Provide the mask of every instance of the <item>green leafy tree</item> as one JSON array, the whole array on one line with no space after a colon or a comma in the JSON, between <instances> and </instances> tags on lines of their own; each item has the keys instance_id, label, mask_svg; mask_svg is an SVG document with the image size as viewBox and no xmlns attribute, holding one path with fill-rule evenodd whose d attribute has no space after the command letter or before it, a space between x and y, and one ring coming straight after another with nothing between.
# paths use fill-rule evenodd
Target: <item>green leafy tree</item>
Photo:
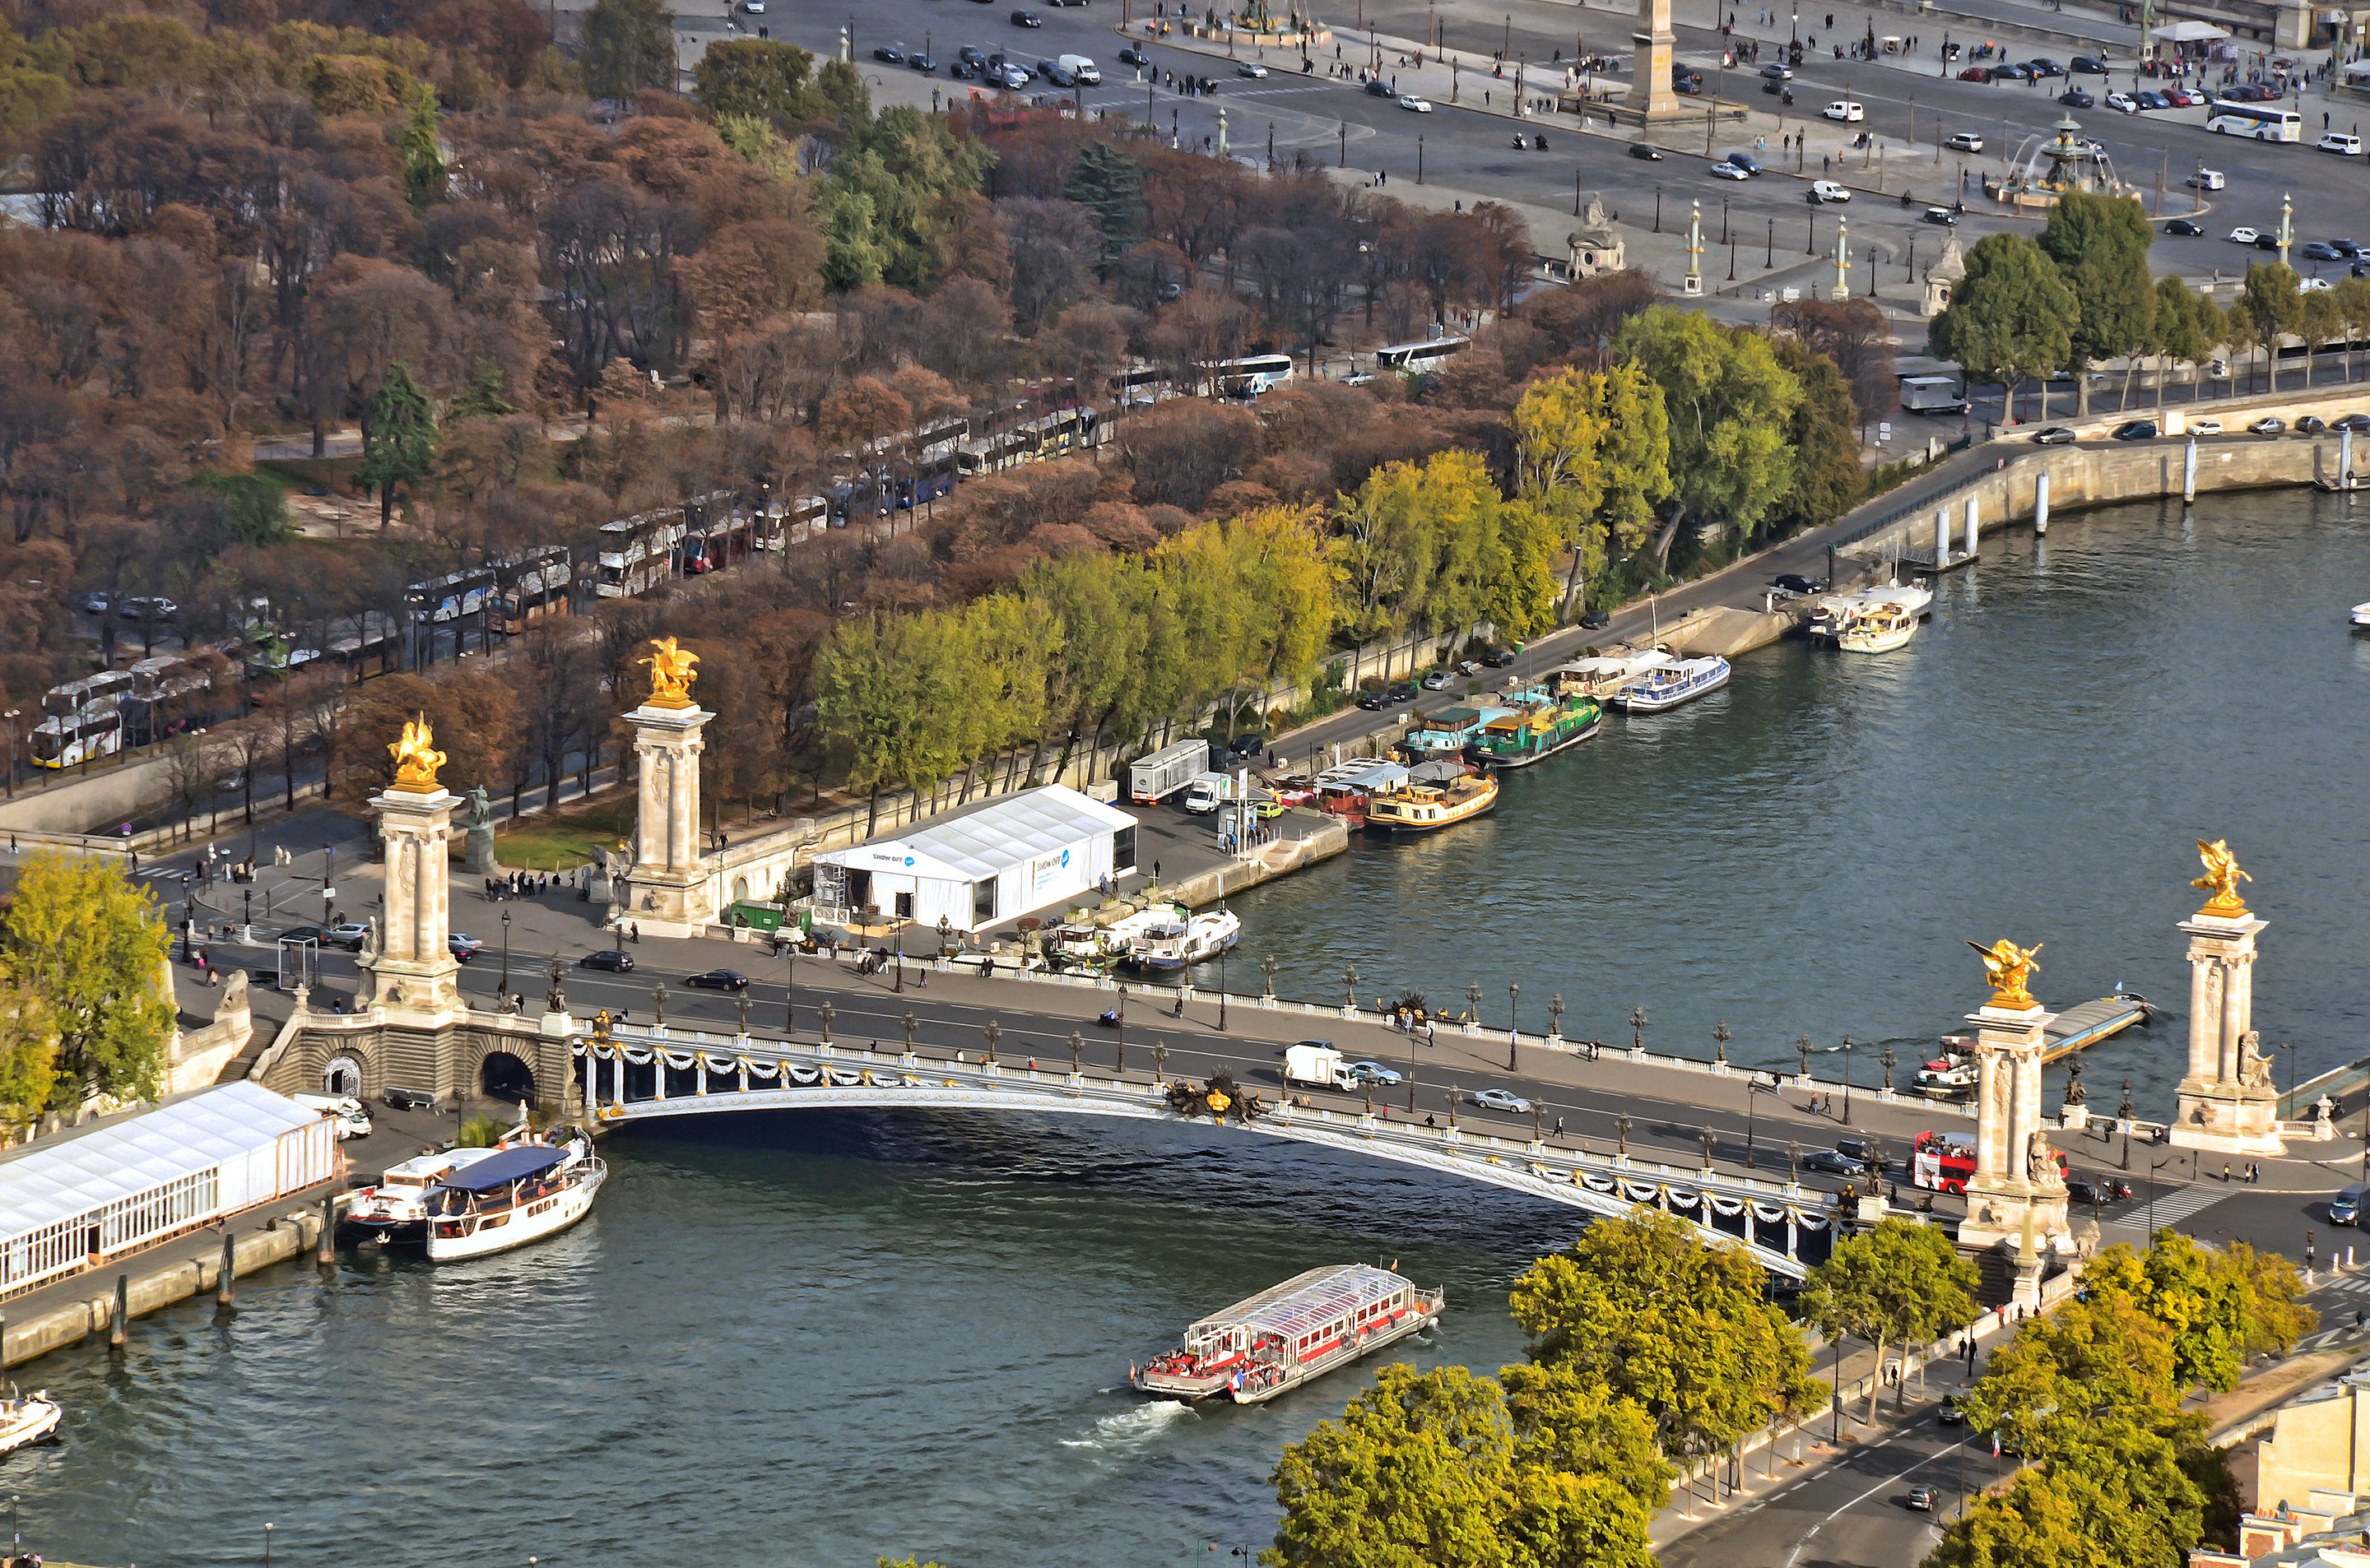
<instances>
[{"instance_id":1,"label":"green leafy tree","mask_svg":"<svg viewBox=\"0 0 2370 1568\"><path fill-rule=\"evenodd\" d=\"M1670 424L1660 387L1636 363L1623 362L1597 373L1564 368L1533 380L1514 409L1516 495L1537 508L1555 529L1558 545L1569 557L1559 616L1570 618L1581 582L1601 576L1610 549L1628 554L1641 546L1654 521L1655 508L1672 493Z\"/></svg>"},{"instance_id":2,"label":"green leafy tree","mask_svg":"<svg viewBox=\"0 0 2370 1568\"><path fill-rule=\"evenodd\" d=\"M2139 355L2150 342L2155 297L2148 261L2153 235L2144 210L2136 199L2069 190L2054 206L2037 243L2057 265L2076 301L2077 321L2074 333L2078 410L2087 415L2089 405L2088 366L2103 361Z\"/></svg>"},{"instance_id":3,"label":"green leafy tree","mask_svg":"<svg viewBox=\"0 0 2370 1568\"><path fill-rule=\"evenodd\" d=\"M2267 383L2271 390L2277 390L2277 355L2281 338L2297 329L2302 315L2297 275L2284 262L2250 264L2233 310L2249 326L2254 345L2264 353Z\"/></svg>"},{"instance_id":4,"label":"green leafy tree","mask_svg":"<svg viewBox=\"0 0 2370 1568\"><path fill-rule=\"evenodd\" d=\"M14 145L40 125L63 111L73 96L73 86L57 66L65 63L35 50L5 18L0 18L0 144Z\"/></svg>"},{"instance_id":5,"label":"green leafy tree","mask_svg":"<svg viewBox=\"0 0 2370 1568\"><path fill-rule=\"evenodd\" d=\"M1976 1273L1941 1228L1892 1217L1864 1231L1840 1239L1828 1257L1810 1272L1801 1301L1801 1314L1831 1339L1856 1336L1873 1345L1881 1366L1887 1345L1935 1339L1950 1326L1964 1324L1975 1315ZM1869 1394L1869 1415L1873 1418L1878 1393L1872 1383ZM1897 1395L1897 1406L1905 1402L1905 1378Z\"/></svg>"},{"instance_id":6,"label":"green leafy tree","mask_svg":"<svg viewBox=\"0 0 2370 1568\"><path fill-rule=\"evenodd\" d=\"M1501 1529L1511 1568L1654 1568L1655 1560L1647 1537L1652 1512L1616 1477L1603 1472L1577 1474L1542 1467L1525 1467L1515 1471L1511 1515Z\"/></svg>"},{"instance_id":7,"label":"green leafy tree","mask_svg":"<svg viewBox=\"0 0 2370 1568\"><path fill-rule=\"evenodd\" d=\"M851 122L848 143L834 159L823 182L816 213L826 242L825 275L834 289L848 290L880 280L906 288L925 288L944 271L956 196L976 192L993 156L976 141L958 139L942 118L903 105L884 109L877 118ZM823 85L831 85L833 66L825 67Z\"/></svg>"},{"instance_id":8,"label":"green leafy tree","mask_svg":"<svg viewBox=\"0 0 2370 1568\"><path fill-rule=\"evenodd\" d=\"M2201 300L2180 278L2169 276L2157 280L2152 323L2152 348L2161 359L2194 367L2203 361L2210 345L2199 306ZM2157 404L2163 406L2169 365L2160 365L2157 382Z\"/></svg>"},{"instance_id":9,"label":"green leafy tree","mask_svg":"<svg viewBox=\"0 0 2370 1568\"><path fill-rule=\"evenodd\" d=\"M675 88L677 63L673 15L657 0L597 0L582 21L583 49L580 74L586 92L593 97L619 103L629 102L639 89L655 88L671 92Z\"/></svg>"},{"instance_id":10,"label":"green leafy tree","mask_svg":"<svg viewBox=\"0 0 2370 1568\"><path fill-rule=\"evenodd\" d=\"M1930 324L1928 338L1932 353L1957 362L1969 377L2002 385L2012 418L2014 390L2026 380L2041 378L2071 361L2078 308L2074 293L2051 258L2032 239L2015 234L1994 234L1979 241L1966 256L1967 272L1945 310Z\"/></svg>"},{"instance_id":11,"label":"green leafy tree","mask_svg":"<svg viewBox=\"0 0 2370 1568\"><path fill-rule=\"evenodd\" d=\"M0 958L0 1122L16 1128L31 1125L51 1104L57 1075L58 1031L50 1008L38 992L14 982Z\"/></svg>"},{"instance_id":12,"label":"green leafy tree","mask_svg":"<svg viewBox=\"0 0 2370 1568\"><path fill-rule=\"evenodd\" d=\"M420 212L446 197L448 178L439 135L438 105L434 88L422 85L411 104L397 149L404 166L407 195L414 212Z\"/></svg>"},{"instance_id":13,"label":"green leafy tree","mask_svg":"<svg viewBox=\"0 0 2370 1568\"><path fill-rule=\"evenodd\" d=\"M1772 344L1779 363L1797 379L1803 395L1793 414L1787 436L1796 453L1793 484L1770 516L1764 533L1777 538L1835 520L1858 502L1866 493L1869 479L1861 463L1856 408L1850 386L1832 359L1797 338L1778 338Z\"/></svg>"},{"instance_id":14,"label":"green leafy tree","mask_svg":"<svg viewBox=\"0 0 2370 1568\"><path fill-rule=\"evenodd\" d=\"M1657 306L1629 318L1614 337L1614 357L1632 361L1659 386L1669 421L1671 503L1657 551L1665 565L1684 522L1754 530L1792 486L1795 452L1785 436L1801 395L1798 383L1779 364L1768 340L1754 331L1720 326L1702 313Z\"/></svg>"},{"instance_id":15,"label":"green leafy tree","mask_svg":"<svg viewBox=\"0 0 2370 1568\"><path fill-rule=\"evenodd\" d=\"M1925 1560L1924 1568L2109 1568L2084 1533L2077 1507L2061 1481L2039 1470L2019 1471L2004 1492L1983 1494L1946 1527L1941 1539Z\"/></svg>"},{"instance_id":16,"label":"green leafy tree","mask_svg":"<svg viewBox=\"0 0 2370 1568\"><path fill-rule=\"evenodd\" d=\"M405 365L393 365L373 398L363 428L362 459L354 473L354 483L367 493L375 493L380 502L383 532L389 526L399 492L408 490L435 473L439 440L434 411L426 393L414 382Z\"/></svg>"},{"instance_id":17,"label":"green leafy tree","mask_svg":"<svg viewBox=\"0 0 2370 1568\"><path fill-rule=\"evenodd\" d=\"M2315 1314L2299 1300L2304 1285L2291 1263L2238 1242L2218 1250L2203 1247L2192 1238L2168 1227L2157 1230L2145 1254L2123 1245L2102 1251L2088 1276L2094 1294L2115 1293L2125 1297L2169 1333L2174 1383L2183 1390L2198 1385L2221 1391L2235 1387L2249 1356L2268 1351L2284 1353L2314 1325Z\"/></svg>"},{"instance_id":18,"label":"green leafy tree","mask_svg":"<svg viewBox=\"0 0 2370 1568\"><path fill-rule=\"evenodd\" d=\"M2370 279L2349 276L2338 280L2331 292L2345 330L2347 343L2341 356L2344 378L2349 384L2353 378L2354 352L2352 345L2370 336Z\"/></svg>"},{"instance_id":19,"label":"green leafy tree","mask_svg":"<svg viewBox=\"0 0 2370 1568\"><path fill-rule=\"evenodd\" d=\"M507 397L503 373L500 365L489 360L480 360L467 383L447 409L449 421L456 424L468 419L499 419L519 412L518 407Z\"/></svg>"},{"instance_id":20,"label":"green leafy tree","mask_svg":"<svg viewBox=\"0 0 2370 1568\"><path fill-rule=\"evenodd\" d=\"M821 117L826 106L811 80L814 56L797 45L780 40L738 38L710 43L693 71L695 93L714 117L744 116L794 123Z\"/></svg>"},{"instance_id":21,"label":"green leafy tree","mask_svg":"<svg viewBox=\"0 0 2370 1568\"><path fill-rule=\"evenodd\" d=\"M294 536L285 503L285 489L279 482L264 475L210 472L194 476L190 487L222 497L230 527L241 544L255 548L266 548L284 542Z\"/></svg>"},{"instance_id":22,"label":"green leafy tree","mask_svg":"<svg viewBox=\"0 0 2370 1568\"><path fill-rule=\"evenodd\" d=\"M1145 206L1143 167L1133 159L1107 143L1090 142L1080 147L1064 191L1065 198L1091 209L1104 243L1104 261L1107 266L1142 238Z\"/></svg>"},{"instance_id":23,"label":"green leafy tree","mask_svg":"<svg viewBox=\"0 0 2370 1568\"><path fill-rule=\"evenodd\" d=\"M1518 1463L1573 1474L1604 1474L1629 1491L1649 1516L1663 1505L1678 1472L1661 1453L1653 1417L1636 1402L1583 1380L1568 1363L1530 1363L1506 1365L1499 1374L1516 1434Z\"/></svg>"},{"instance_id":24,"label":"green leafy tree","mask_svg":"<svg viewBox=\"0 0 2370 1568\"><path fill-rule=\"evenodd\" d=\"M1272 1478L1284 1513L1273 1546L1260 1556L1272 1568L1504 1568L1510 1559L1500 1531L1514 1481L1512 1425L1498 1385L1460 1367L1420 1372L1403 1363L1383 1367L1373 1389L1351 1401L1340 1423L1321 1422L1308 1436L1286 1448Z\"/></svg>"},{"instance_id":25,"label":"green leafy tree","mask_svg":"<svg viewBox=\"0 0 2370 1568\"><path fill-rule=\"evenodd\" d=\"M95 1093L128 1098L154 1097L161 1089L177 1008L166 990L167 926L151 895L131 883L115 862L43 852L24 861L11 904L0 922L0 970L9 987L30 995L36 1012L17 1003L17 1041L0 1056L0 1092L30 1090L40 1076L40 1065L25 1057L28 1022L44 1019L56 1034L50 1105L69 1109Z\"/></svg>"},{"instance_id":26,"label":"green leafy tree","mask_svg":"<svg viewBox=\"0 0 2370 1568\"><path fill-rule=\"evenodd\" d=\"M1741 1248L1706 1245L1692 1226L1642 1207L1627 1217L1592 1223L1567 1251L1541 1259L1516 1281L1512 1293L1513 1314L1531 1336L1530 1355L1539 1365L1568 1368L1576 1377L1636 1403L1651 1416L1664 1454L1688 1459L1724 1448L1787 1410L1818 1398L1801 1334L1766 1298L1766 1272Z\"/></svg>"}]
</instances>

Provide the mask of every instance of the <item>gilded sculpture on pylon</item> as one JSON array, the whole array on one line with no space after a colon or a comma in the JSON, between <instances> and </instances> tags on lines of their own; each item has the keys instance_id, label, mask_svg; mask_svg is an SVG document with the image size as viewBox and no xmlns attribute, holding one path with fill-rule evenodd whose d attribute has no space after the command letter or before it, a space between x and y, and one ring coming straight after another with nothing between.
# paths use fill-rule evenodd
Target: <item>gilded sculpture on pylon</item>
<instances>
[{"instance_id":1,"label":"gilded sculpture on pylon","mask_svg":"<svg viewBox=\"0 0 2370 1568\"><path fill-rule=\"evenodd\" d=\"M2026 983L2037 967L2034 958L2043 944L2037 944L2028 950L2004 938L1988 946L1969 939L1968 944L1982 955L1986 979L1992 988L1990 1006L2020 1011L2036 1005Z\"/></svg>"},{"instance_id":2,"label":"gilded sculpture on pylon","mask_svg":"<svg viewBox=\"0 0 2370 1568\"><path fill-rule=\"evenodd\" d=\"M399 739L387 747L397 766L392 788L408 793L433 794L440 789L436 774L447 759L445 753L432 750L432 732L423 714L404 724Z\"/></svg>"},{"instance_id":3,"label":"gilded sculpture on pylon","mask_svg":"<svg viewBox=\"0 0 2370 1568\"><path fill-rule=\"evenodd\" d=\"M2196 843L2205 874L2192 881L2191 887L2209 892L2209 898L2199 912L2201 916L2233 917L2247 914L2247 907L2238 888L2239 882L2253 880L2239 865L2226 839L2208 841L2199 839Z\"/></svg>"},{"instance_id":4,"label":"gilded sculpture on pylon","mask_svg":"<svg viewBox=\"0 0 2370 1568\"><path fill-rule=\"evenodd\" d=\"M699 658L694 651L680 647L673 636L651 640L651 656L644 662L650 670L651 684L646 705L658 708L686 709L697 705L688 690L697 677L695 667Z\"/></svg>"}]
</instances>

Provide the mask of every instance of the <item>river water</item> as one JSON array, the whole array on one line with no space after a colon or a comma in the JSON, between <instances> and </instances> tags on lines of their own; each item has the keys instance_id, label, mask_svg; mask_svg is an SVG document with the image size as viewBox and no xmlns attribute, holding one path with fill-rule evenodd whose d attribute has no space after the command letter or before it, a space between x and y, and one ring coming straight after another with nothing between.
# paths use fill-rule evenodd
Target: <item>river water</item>
<instances>
[{"instance_id":1,"label":"river water","mask_svg":"<svg viewBox=\"0 0 2370 1568\"><path fill-rule=\"evenodd\" d=\"M853 1564L911 1551L968 1567L1236 1562L1271 1536L1273 1459L1365 1380L1352 1372L1257 1411L1145 1406L1119 1391L1126 1367L1198 1315L1316 1264L1378 1257L1450 1292L1439 1339L1404 1353L1491 1368L1521 1352L1503 1291L1528 1259L1569 1236L1569 1216L1506 1195L1306 1151L1170 1129L821 1115L720 1120L612 1140L613 1181L584 1227L528 1253L443 1270L375 1254L259 1276L226 1319L196 1303L140 1322L125 1356L89 1348L49 1358L34 1373L69 1409L66 1441L0 1467L33 1546L91 1563L259 1563L269 1520L276 1562L567 1563L650 1554L686 1565ZM1640 1003L1655 1047L1708 1052L1714 1021L1729 1022L1734 1059L1789 1063L1795 1035L1894 1044L1904 1065L1982 997L1968 937L2044 941L2039 993L2064 1005L2124 982L2185 1008L2179 920L2195 908L2193 837L2227 835L2250 870L2267 932L2256 991L2266 1040L2294 1039L2306 1073L2355 1056L2366 827L2349 803L2370 776L2363 715L2370 647L2347 635L2343 610L2370 592L2370 531L2332 502L2276 494L2066 519L2047 542L2009 533L1943 586L1935 620L1904 653L1861 660L1786 645L1745 658L1730 690L1513 777L1495 818L1423 842L1372 844L1244 899L1246 961L1274 953L1286 993L1332 997L1352 961L1365 995L1412 987L1455 1001L1478 979L1485 1020L1502 1020L1511 979L1531 1029L1560 990L1568 1032L1621 1039ZM2178 1027L2129 1036L2093 1053L2094 1104L2128 1074L2147 1111L2167 1110L2181 1052Z\"/></svg>"}]
</instances>

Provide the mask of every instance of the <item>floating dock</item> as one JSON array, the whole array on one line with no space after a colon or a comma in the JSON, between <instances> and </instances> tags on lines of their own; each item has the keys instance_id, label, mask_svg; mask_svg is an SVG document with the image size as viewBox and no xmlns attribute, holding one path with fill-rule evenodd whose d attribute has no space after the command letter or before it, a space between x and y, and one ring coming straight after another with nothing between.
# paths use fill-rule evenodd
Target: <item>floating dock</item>
<instances>
[{"instance_id":1,"label":"floating dock","mask_svg":"<svg viewBox=\"0 0 2370 1568\"><path fill-rule=\"evenodd\" d=\"M2145 999L2131 993L2120 992L2067 1009L2054 1016L2044 1028L2048 1043L2042 1059L2051 1063L2147 1021L2152 1010Z\"/></svg>"}]
</instances>

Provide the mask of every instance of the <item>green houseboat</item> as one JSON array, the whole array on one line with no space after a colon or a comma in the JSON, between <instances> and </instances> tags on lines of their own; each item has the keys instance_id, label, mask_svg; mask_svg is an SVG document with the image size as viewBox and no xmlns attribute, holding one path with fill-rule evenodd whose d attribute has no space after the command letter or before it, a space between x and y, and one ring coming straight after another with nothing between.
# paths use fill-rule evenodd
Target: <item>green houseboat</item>
<instances>
[{"instance_id":1,"label":"green houseboat","mask_svg":"<svg viewBox=\"0 0 2370 1568\"><path fill-rule=\"evenodd\" d=\"M1470 744L1467 752L1473 761L1491 768L1507 769L1527 766L1595 735L1603 724L1603 708L1595 698L1582 696L1549 701L1533 708L1490 720Z\"/></svg>"}]
</instances>

